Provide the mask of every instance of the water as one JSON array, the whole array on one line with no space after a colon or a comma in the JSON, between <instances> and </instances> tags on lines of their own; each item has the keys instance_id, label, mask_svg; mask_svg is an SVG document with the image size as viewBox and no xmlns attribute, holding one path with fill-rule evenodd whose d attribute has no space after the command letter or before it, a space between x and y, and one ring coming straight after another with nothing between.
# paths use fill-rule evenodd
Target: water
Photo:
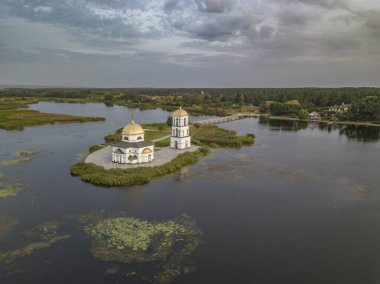
<instances>
[{"instance_id":1,"label":"water","mask_svg":"<svg viewBox=\"0 0 380 284\"><path fill-rule=\"evenodd\" d=\"M186 259L194 264L195 272L175 278L175 283L380 283L380 209L379 178L380 149L379 130L375 128L318 126L288 122L259 123L255 118L226 123L221 126L243 133L256 133L256 146L239 149L218 150L181 172L158 179L149 184L124 188L103 188L84 183L69 174L69 167L91 145L103 142L102 137L125 125L133 110L137 123L165 121L169 113L161 110L137 111L122 107L106 107L101 104L74 104L38 103L33 109L60 113L103 116L108 119L104 122L33 127L20 132L0 131L0 160L9 160L15 150L32 150L37 152L29 162L13 166L0 166L0 171L20 183L29 185L21 194L0 201L0 217L20 220L18 224L7 232L0 234L0 252L24 245L23 231L37 224L85 212L92 209L109 213L125 210L129 216L150 220L163 220L176 218L185 212L197 221L197 225L203 232L203 243ZM5 268L0 268L0 283L134 283L124 277L103 275L109 263L94 259L89 251L89 241L74 222L68 222L65 228L73 237L15 261L13 265L24 272L7 277ZM190 117L193 122L207 117Z\"/></svg>"}]
</instances>

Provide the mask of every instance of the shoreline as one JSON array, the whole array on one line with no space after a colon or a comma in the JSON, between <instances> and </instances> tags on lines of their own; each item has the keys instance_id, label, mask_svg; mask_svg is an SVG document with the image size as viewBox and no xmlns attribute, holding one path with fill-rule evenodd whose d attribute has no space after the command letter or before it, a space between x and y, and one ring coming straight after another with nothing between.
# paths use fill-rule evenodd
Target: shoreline
<instances>
[{"instance_id":1,"label":"shoreline","mask_svg":"<svg viewBox=\"0 0 380 284\"><path fill-rule=\"evenodd\" d=\"M380 127L380 124L375 124L367 122L359 122L343 121L339 121L321 120L317 120L303 119L288 117L269 116L269 118L267 119L274 120L278 120L293 121L308 122L323 123L333 125L352 125L359 126L376 127Z\"/></svg>"}]
</instances>

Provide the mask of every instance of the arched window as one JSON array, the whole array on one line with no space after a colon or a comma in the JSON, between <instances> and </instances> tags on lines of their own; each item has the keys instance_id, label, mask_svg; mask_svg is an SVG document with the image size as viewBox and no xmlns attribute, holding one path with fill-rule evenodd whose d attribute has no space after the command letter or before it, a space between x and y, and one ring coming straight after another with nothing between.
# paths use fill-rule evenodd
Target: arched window
<instances>
[{"instance_id":1,"label":"arched window","mask_svg":"<svg viewBox=\"0 0 380 284\"><path fill-rule=\"evenodd\" d=\"M189 130L187 130L187 136L189 136Z\"/></svg>"},{"instance_id":2,"label":"arched window","mask_svg":"<svg viewBox=\"0 0 380 284\"><path fill-rule=\"evenodd\" d=\"M179 118L176 118L176 126L179 126Z\"/></svg>"},{"instance_id":3,"label":"arched window","mask_svg":"<svg viewBox=\"0 0 380 284\"><path fill-rule=\"evenodd\" d=\"M187 120L188 119L184 118L184 126L188 125L187 124Z\"/></svg>"},{"instance_id":4,"label":"arched window","mask_svg":"<svg viewBox=\"0 0 380 284\"><path fill-rule=\"evenodd\" d=\"M124 140L129 140L127 136L126 137L125 135Z\"/></svg>"},{"instance_id":5,"label":"arched window","mask_svg":"<svg viewBox=\"0 0 380 284\"><path fill-rule=\"evenodd\" d=\"M142 140L142 137L140 136L136 139L138 140Z\"/></svg>"}]
</instances>

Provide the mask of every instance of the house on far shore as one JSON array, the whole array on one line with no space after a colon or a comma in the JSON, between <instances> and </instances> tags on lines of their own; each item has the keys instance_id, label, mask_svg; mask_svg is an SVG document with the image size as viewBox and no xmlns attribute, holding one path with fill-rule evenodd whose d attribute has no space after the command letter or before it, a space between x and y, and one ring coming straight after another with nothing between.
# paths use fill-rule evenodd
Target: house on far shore
<instances>
[{"instance_id":1,"label":"house on far shore","mask_svg":"<svg viewBox=\"0 0 380 284\"><path fill-rule=\"evenodd\" d=\"M314 120L321 120L321 118L320 114L314 111L314 112L309 113L309 119Z\"/></svg>"},{"instance_id":2,"label":"house on far shore","mask_svg":"<svg viewBox=\"0 0 380 284\"><path fill-rule=\"evenodd\" d=\"M329 108L329 112L340 113L347 112L349 108L352 105L345 104L344 101L341 105L337 105L331 106Z\"/></svg>"}]
</instances>

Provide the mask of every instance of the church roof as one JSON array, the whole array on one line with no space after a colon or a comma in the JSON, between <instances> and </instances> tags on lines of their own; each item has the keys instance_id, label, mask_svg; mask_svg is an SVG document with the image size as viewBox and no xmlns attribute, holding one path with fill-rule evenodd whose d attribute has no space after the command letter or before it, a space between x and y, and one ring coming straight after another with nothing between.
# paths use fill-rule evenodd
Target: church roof
<instances>
[{"instance_id":1,"label":"church roof","mask_svg":"<svg viewBox=\"0 0 380 284\"><path fill-rule=\"evenodd\" d=\"M120 142L116 142L112 144L113 147L117 147L126 149L129 148L141 148L150 146L154 146L154 143L150 141L132 142L128 142L122 141Z\"/></svg>"},{"instance_id":2,"label":"church roof","mask_svg":"<svg viewBox=\"0 0 380 284\"><path fill-rule=\"evenodd\" d=\"M125 126L122 132L122 135L137 135L144 134L144 130L143 129L140 125L135 123L133 118L132 117L131 123Z\"/></svg>"},{"instance_id":3,"label":"church roof","mask_svg":"<svg viewBox=\"0 0 380 284\"><path fill-rule=\"evenodd\" d=\"M188 116L188 114L180 105L180 108L173 113L173 117L179 117Z\"/></svg>"}]
</instances>

